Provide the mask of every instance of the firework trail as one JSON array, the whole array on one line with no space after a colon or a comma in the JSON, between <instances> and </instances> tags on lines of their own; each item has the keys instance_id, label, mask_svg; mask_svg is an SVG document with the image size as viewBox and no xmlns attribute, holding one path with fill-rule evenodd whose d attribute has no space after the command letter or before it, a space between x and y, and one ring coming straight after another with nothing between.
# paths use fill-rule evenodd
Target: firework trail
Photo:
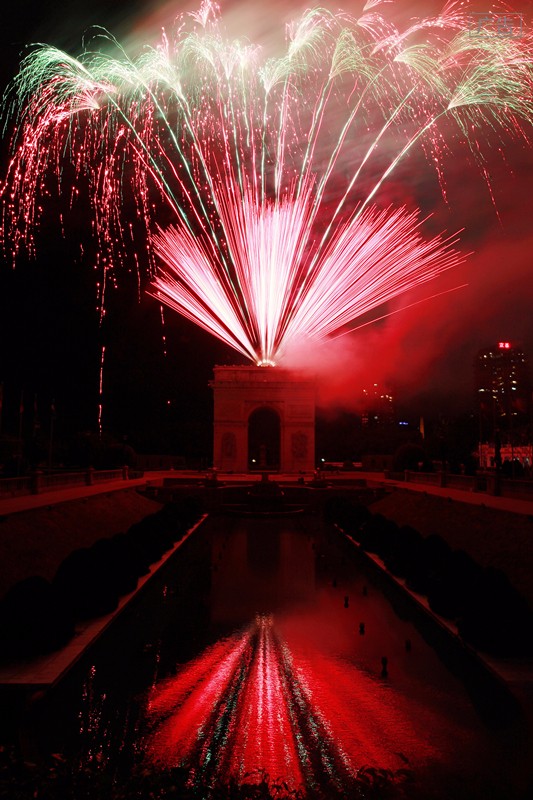
<instances>
[{"instance_id":1,"label":"firework trail","mask_svg":"<svg viewBox=\"0 0 533 800\"><path fill-rule=\"evenodd\" d=\"M25 58L4 102L16 122L12 157L3 186L3 244L15 259L22 248L34 254L35 234L45 200L61 191L73 205L80 196L89 198L98 251L100 303L119 266L146 271L154 296L259 364L272 364L297 339L320 340L346 332L355 320L373 310L380 317L384 303L462 262L455 235L424 236L422 217L405 209L379 206L383 188L399 164L421 149L446 198L444 161L451 155L473 161L490 187L489 146L502 153L510 136L526 137L533 111L532 35L515 38L487 30L475 33L463 4L449 4L440 15L419 21L400 32L369 2L359 17L313 9L288 28L286 51L281 57L265 59L256 45L227 39L215 4L204 0L197 13L182 16L173 32L133 59L106 31L98 30L78 59L45 44L35 46Z\"/></svg>"}]
</instances>

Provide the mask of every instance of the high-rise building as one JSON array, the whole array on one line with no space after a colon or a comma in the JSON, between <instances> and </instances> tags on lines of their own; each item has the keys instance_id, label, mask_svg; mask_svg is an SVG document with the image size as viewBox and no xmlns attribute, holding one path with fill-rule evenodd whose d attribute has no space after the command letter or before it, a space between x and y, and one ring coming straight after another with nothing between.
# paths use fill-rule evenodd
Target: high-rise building
<instances>
[{"instance_id":1,"label":"high-rise building","mask_svg":"<svg viewBox=\"0 0 533 800\"><path fill-rule=\"evenodd\" d=\"M374 427L378 425L390 425L394 420L394 408L392 395L385 389L375 383L369 388L362 389L361 416L361 423L363 427Z\"/></svg>"},{"instance_id":2,"label":"high-rise building","mask_svg":"<svg viewBox=\"0 0 533 800\"><path fill-rule=\"evenodd\" d=\"M486 441L493 438L496 430L502 433L516 431L528 424L531 419L531 379L528 359L521 346L507 341L500 341L493 346L480 350L475 361L475 386L480 417L480 438Z\"/></svg>"}]
</instances>

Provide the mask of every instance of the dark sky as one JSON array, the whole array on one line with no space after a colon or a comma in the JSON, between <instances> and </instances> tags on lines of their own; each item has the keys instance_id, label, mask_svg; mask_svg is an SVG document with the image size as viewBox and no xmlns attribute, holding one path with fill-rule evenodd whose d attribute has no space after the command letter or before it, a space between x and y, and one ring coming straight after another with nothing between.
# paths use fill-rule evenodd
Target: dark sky
<instances>
[{"instance_id":1,"label":"dark sky","mask_svg":"<svg viewBox=\"0 0 533 800\"><path fill-rule=\"evenodd\" d=\"M0 269L0 379L4 384L4 430L16 427L20 391L25 392L26 408L36 395L43 426L53 396L65 433L96 428L98 415L98 388L101 347L106 344L103 426L118 436L127 436L140 447L165 446L194 450L196 443L208 440L211 399L207 384L214 363L239 363L239 357L206 334L169 311L166 315L167 356L163 356L162 333L158 304L146 296L138 303L135 287L126 280L112 296L105 325L99 328L95 305L94 277L90 264L78 261L78 242L61 240L51 220L41 239L37 260ZM468 287L412 308L325 348L319 358L315 349L301 354L300 362L319 370L323 402L350 404L360 385L376 382L394 387L399 398L419 413L451 413L472 406L472 361L478 349L501 339L522 342L533 359L532 202L533 157L529 145L517 143L510 147L505 162L496 159L491 168L498 218L483 180L464 174L461 163L452 160L448 166L449 206L435 199L435 185L424 186L424 173L403 171L390 186L391 195L418 199L427 191L436 210L435 227L451 232L466 227L461 246L475 252L463 268L442 278L427 294L467 283ZM136 39L143 30L156 31L169 17L168 7L179 11L186 6L169 3L162 12L157 3L93 0L59 3L20 0L1 26L0 68L3 85L14 71L25 43L42 40L78 52L83 31L93 24L103 24L123 41ZM283 19L291 16L285 2L269 3L267 15L251 2L230 7L222 2L230 28L270 46L269 32L274 26L279 40ZM399 2L394 7L399 17L430 13L441 5L436 2ZM519 4L529 26L532 3ZM398 307L419 299L423 294L405 298ZM361 4L344 3L345 10L356 11Z\"/></svg>"},{"instance_id":2,"label":"dark sky","mask_svg":"<svg viewBox=\"0 0 533 800\"><path fill-rule=\"evenodd\" d=\"M238 362L226 347L187 321L168 311L163 329L159 305L144 293L139 303L135 282L124 275L118 290L107 294L107 317L100 326L96 300L95 279L89 258L80 261L78 244L91 248L81 220L77 220L75 229L65 241L59 233L56 220L50 212L39 236L36 260L20 259L13 270L7 262L0 268L0 380L3 384L3 432L17 435L21 392L24 397L25 428L31 425L35 403L42 430L48 430L51 402L55 400L56 430L66 436L79 431L98 430L100 365L103 345L104 351L102 430L120 439L127 436L137 449L195 454L210 450L211 393L208 387L213 364ZM83 32L93 25L102 24L123 39L133 27L137 9L151 4L128 2L80 1L61 4L22 0L0 31L2 85L16 72L20 53L27 43L41 41L78 53Z\"/></svg>"}]
</instances>

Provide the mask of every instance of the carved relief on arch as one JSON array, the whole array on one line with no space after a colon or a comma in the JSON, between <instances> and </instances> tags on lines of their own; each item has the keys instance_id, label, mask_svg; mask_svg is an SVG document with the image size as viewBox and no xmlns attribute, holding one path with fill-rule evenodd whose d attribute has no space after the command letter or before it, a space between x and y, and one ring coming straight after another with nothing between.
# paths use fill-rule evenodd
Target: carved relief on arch
<instances>
[{"instance_id":1,"label":"carved relief on arch","mask_svg":"<svg viewBox=\"0 0 533 800\"><path fill-rule=\"evenodd\" d=\"M291 448L292 456L296 459L306 459L308 452L308 435L300 431L299 431L291 435Z\"/></svg>"},{"instance_id":2,"label":"carved relief on arch","mask_svg":"<svg viewBox=\"0 0 533 800\"><path fill-rule=\"evenodd\" d=\"M222 435L221 444L221 450L223 458L228 459L234 459L236 456L236 435L232 432L226 432Z\"/></svg>"}]
</instances>

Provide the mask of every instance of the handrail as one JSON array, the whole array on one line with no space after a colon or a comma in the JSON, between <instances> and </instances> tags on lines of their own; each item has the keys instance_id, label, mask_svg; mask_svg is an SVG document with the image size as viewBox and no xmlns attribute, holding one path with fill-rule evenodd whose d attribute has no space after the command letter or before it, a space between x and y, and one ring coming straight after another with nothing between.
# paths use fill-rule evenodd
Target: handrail
<instances>
[{"instance_id":1,"label":"handrail","mask_svg":"<svg viewBox=\"0 0 533 800\"><path fill-rule=\"evenodd\" d=\"M533 480L505 478L497 473L470 475L456 474L440 471L431 473L406 470L403 476L404 483L412 483L420 485L437 486L443 488L459 489L465 491L485 493L491 495L529 499L533 499Z\"/></svg>"},{"instance_id":2,"label":"handrail","mask_svg":"<svg viewBox=\"0 0 533 800\"><path fill-rule=\"evenodd\" d=\"M91 467L83 471L46 473L37 471L25 476L0 479L0 498L13 497L54 491L75 486L116 481L129 479L129 470L126 466L118 469L95 470Z\"/></svg>"}]
</instances>

